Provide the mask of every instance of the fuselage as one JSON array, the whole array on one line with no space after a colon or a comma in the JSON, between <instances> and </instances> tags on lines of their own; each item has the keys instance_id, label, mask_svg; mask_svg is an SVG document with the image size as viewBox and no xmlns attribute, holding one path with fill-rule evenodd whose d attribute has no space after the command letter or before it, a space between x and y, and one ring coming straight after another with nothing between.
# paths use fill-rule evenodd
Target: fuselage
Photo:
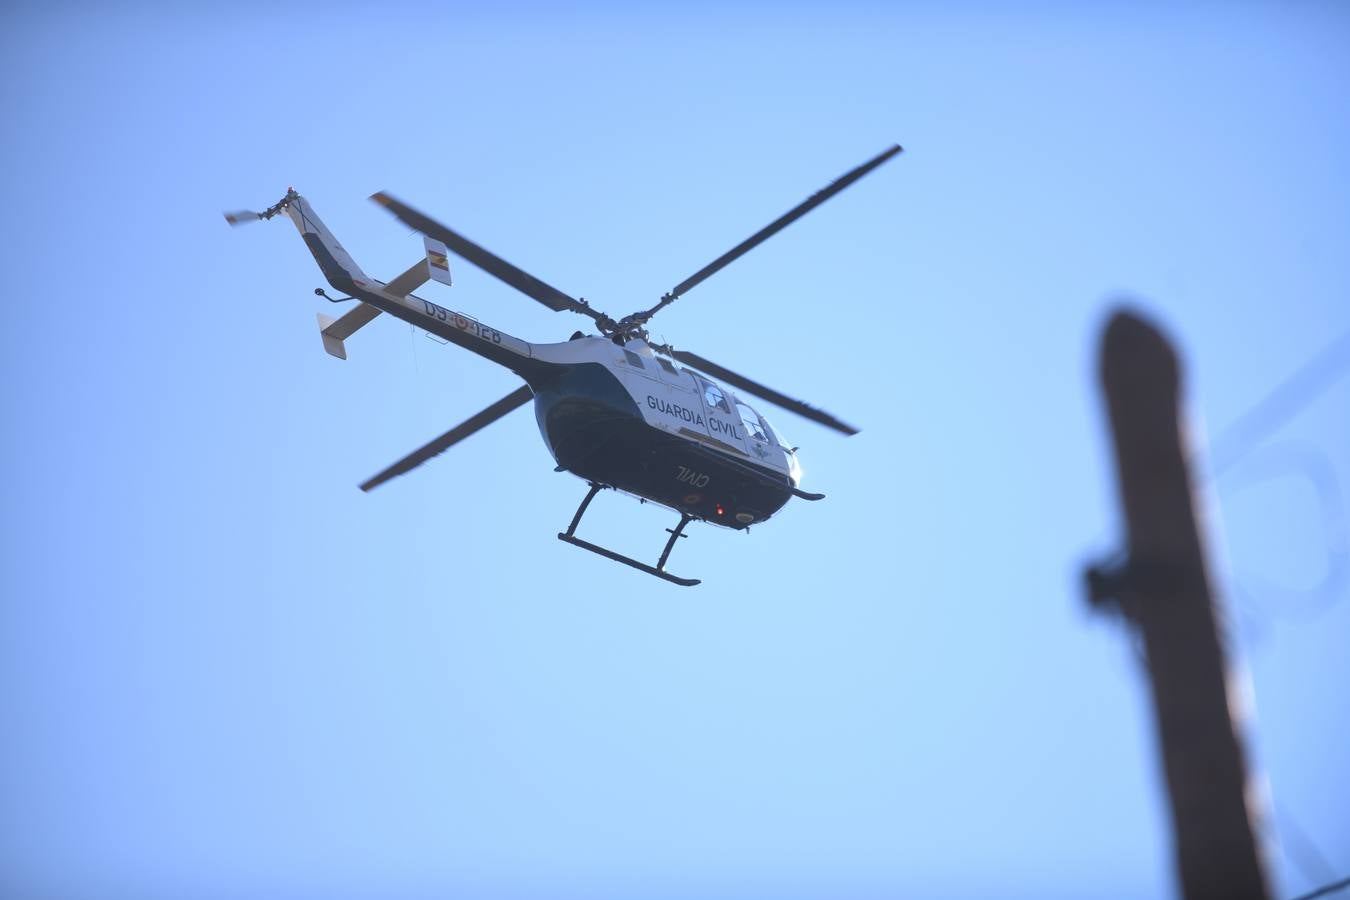
<instances>
[{"instance_id":1,"label":"fuselage","mask_svg":"<svg viewBox=\"0 0 1350 900\"><path fill-rule=\"evenodd\" d=\"M546 366L526 378L535 392L536 418L545 441L560 468L713 523L739 529L768 519L788 501L801 473L795 457L761 415L721 386L656 354L640 339L621 346L604 337L582 336L561 344L533 345L534 358Z\"/></svg>"},{"instance_id":2,"label":"fuselage","mask_svg":"<svg viewBox=\"0 0 1350 900\"><path fill-rule=\"evenodd\" d=\"M354 298L514 371L531 386L539 429L559 468L715 524L741 530L769 518L788 502L801 476L795 453L756 411L720 385L657 354L641 339L620 345L608 337L577 335L565 342L534 345L410 293L402 294L362 273L302 198L296 195L286 208L330 284Z\"/></svg>"}]
</instances>

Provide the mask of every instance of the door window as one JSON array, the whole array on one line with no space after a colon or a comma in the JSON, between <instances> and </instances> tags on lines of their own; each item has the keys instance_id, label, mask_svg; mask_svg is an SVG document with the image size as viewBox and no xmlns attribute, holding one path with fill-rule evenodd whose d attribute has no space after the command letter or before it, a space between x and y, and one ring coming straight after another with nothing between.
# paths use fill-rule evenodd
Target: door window
<instances>
[{"instance_id":1,"label":"door window","mask_svg":"<svg viewBox=\"0 0 1350 900\"><path fill-rule=\"evenodd\" d=\"M768 443L768 436L758 414L742 401L737 400L737 407L748 438L764 443Z\"/></svg>"},{"instance_id":2,"label":"door window","mask_svg":"<svg viewBox=\"0 0 1350 900\"><path fill-rule=\"evenodd\" d=\"M700 379L703 390L703 398L709 409L717 409L727 414L731 413L730 405L724 392L716 385L704 379Z\"/></svg>"}]
</instances>

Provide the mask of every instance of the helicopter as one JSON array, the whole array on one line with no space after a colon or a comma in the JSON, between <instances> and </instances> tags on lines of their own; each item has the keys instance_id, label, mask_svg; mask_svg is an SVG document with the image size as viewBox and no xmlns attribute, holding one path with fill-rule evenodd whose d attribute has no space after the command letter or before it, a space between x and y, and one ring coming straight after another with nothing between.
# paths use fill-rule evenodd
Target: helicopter
<instances>
[{"instance_id":1,"label":"helicopter","mask_svg":"<svg viewBox=\"0 0 1350 900\"><path fill-rule=\"evenodd\" d=\"M654 306L616 319L534 277L416 209L381 191L370 198L423 237L425 256L388 283L369 277L333 236L304 197L293 189L266 211L225 213L232 227L285 214L293 222L330 287L348 296L334 298L318 287L313 293L333 303L358 302L338 319L319 313L318 322L325 352L346 360L345 341L383 312L507 368L526 384L359 484L366 492L420 465L531 400L543 438L560 471L574 473L590 486L560 540L684 587L701 583L665 571L671 552L691 522L700 521L740 531L769 519L793 497L815 502L825 495L802 490L798 454L754 408L714 379L848 436L858 431L830 414L758 383L694 353L652 342L646 327L654 315L730 263L902 152L895 144L823 188L665 293ZM575 333L566 342L527 342L412 293L430 281L452 286L449 257L452 253L552 310L573 312L591 319L598 334ZM670 509L681 515L654 566L577 537L575 533L591 501L606 487Z\"/></svg>"}]
</instances>

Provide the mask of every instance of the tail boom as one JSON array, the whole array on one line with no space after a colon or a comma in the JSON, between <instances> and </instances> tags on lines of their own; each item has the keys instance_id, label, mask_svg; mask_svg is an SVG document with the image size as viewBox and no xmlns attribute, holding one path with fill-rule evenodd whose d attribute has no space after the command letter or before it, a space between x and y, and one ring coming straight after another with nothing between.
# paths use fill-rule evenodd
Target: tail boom
<instances>
[{"instance_id":1,"label":"tail boom","mask_svg":"<svg viewBox=\"0 0 1350 900\"><path fill-rule=\"evenodd\" d=\"M336 320L320 315L320 326L327 352L345 360L344 340L382 311L527 377L545 363L533 359L532 344L485 325L470 316L453 311L410 293L431 278L449 284L450 278L444 245L430 238L425 241L426 257L387 284L367 276L330 232L305 198L292 190L268 213L284 212L293 222L329 284L362 304ZM237 213L232 216L240 222L245 214ZM271 214L248 214L270 219Z\"/></svg>"}]
</instances>

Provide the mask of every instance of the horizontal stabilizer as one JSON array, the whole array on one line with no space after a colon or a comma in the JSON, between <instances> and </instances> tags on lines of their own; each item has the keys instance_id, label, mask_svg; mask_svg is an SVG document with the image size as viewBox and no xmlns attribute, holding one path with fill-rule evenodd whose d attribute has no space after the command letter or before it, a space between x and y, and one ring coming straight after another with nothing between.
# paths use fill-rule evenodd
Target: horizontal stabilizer
<instances>
[{"instance_id":1,"label":"horizontal stabilizer","mask_svg":"<svg viewBox=\"0 0 1350 900\"><path fill-rule=\"evenodd\" d=\"M344 341L362 327L367 324L380 314L380 310L368 304L360 303L337 320L321 313L317 316L325 351L331 355L340 359L347 359Z\"/></svg>"},{"instance_id":2,"label":"horizontal stabilizer","mask_svg":"<svg viewBox=\"0 0 1350 900\"><path fill-rule=\"evenodd\" d=\"M427 282L428 278L428 264L426 260L422 259L389 282L383 285L382 290L386 293L400 298L408 296L411 292Z\"/></svg>"},{"instance_id":3,"label":"horizontal stabilizer","mask_svg":"<svg viewBox=\"0 0 1350 900\"><path fill-rule=\"evenodd\" d=\"M383 292L399 297L406 297L429 280L433 279L448 286L452 284L447 256L449 251L442 242L429 238L424 238L426 253L423 258L383 287Z\"/></svg>"}]
</instances>

